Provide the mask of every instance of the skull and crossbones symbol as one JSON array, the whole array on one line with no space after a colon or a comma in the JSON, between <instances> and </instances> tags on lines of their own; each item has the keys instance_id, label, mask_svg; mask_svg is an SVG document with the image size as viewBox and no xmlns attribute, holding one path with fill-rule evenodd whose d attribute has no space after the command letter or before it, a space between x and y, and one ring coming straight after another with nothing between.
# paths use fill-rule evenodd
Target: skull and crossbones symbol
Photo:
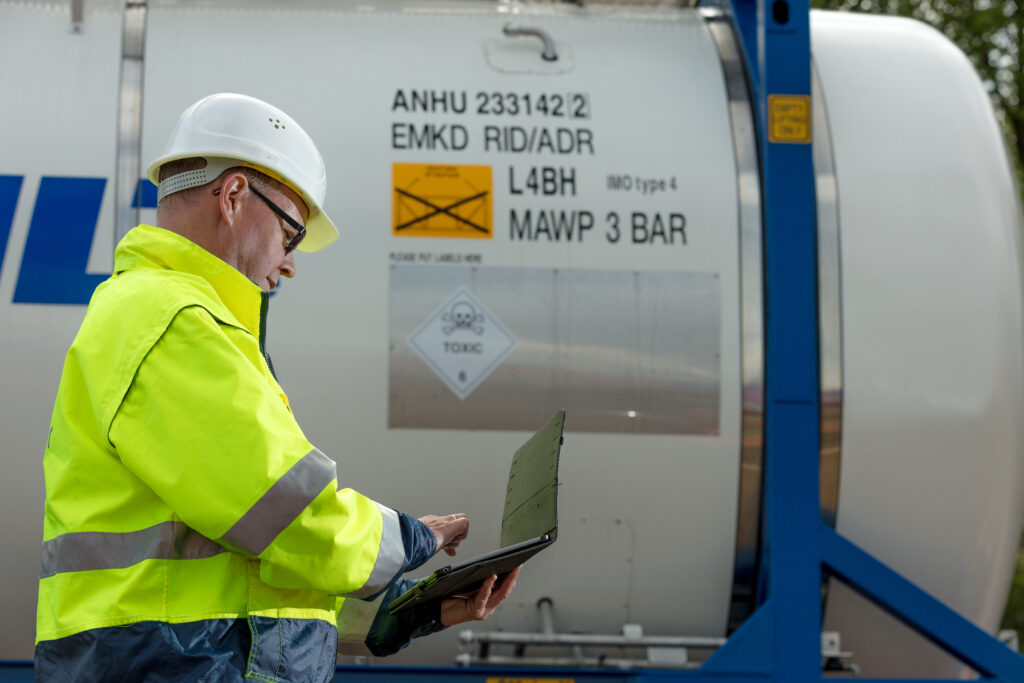
<instances>
[{"instance_id":1,"label":"skull and crossbones symbol","mask_svg":"<svg viewBox=\"0 0 1024 683\"><path fill-rule=\"evenodd\" d=\"M482 324L484 320L484 316L476 311L470 303L465 301L458 301L450 308L449 312L443 314L441 318L443 322L448 323L442 327L443 334L448 335L457 330L470 330L478 335L482 335L484 331Z\"/></svg>"}]
</instances>

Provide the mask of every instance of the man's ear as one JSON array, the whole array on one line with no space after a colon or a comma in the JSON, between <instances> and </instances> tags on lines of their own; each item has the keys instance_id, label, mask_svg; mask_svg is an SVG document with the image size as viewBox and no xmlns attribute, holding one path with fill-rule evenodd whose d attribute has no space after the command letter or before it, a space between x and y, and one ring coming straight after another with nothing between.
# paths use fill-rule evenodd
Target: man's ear
<instances>
[{"instance_id":1,"label":"man's ear","mask_svg":"<svg viewBox=\"0 0 1024 683\"><path fill-rule=\"evenodd\" d=\"M242 195L248 184L248 180L242 172L234 172L222 179L220 189L215 191L219 198L219 207L221 220L228 225L234 225L239 218L242 210Z\"/></svg>"}]
</instances>

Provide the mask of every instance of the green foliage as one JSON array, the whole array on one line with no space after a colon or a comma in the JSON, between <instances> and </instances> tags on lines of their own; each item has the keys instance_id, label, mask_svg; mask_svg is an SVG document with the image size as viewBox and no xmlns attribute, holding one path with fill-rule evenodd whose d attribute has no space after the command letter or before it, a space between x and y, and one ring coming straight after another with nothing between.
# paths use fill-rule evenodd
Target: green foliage
<instances>
[{"instance_id":1,"label":"green foliage","mask_svg":"<svg viewBox=\"0 0 1024 683\"><path fill-rule=\"evenodd\" d=\"M1024 71L1021 67L1022 30L1024 26L1024 0L1009 1L991 0L812 0L813 8L896 15L914 18L930 24L943 33L965 53L975 66L991 96L1017 167L1018 177L1023 180L1022 163L1024 156L1024 103L1021 99L1024 88ZM1024 538L1003 618L1002 628L1014 629L1024 637Z\"/></svg>"},{"instance_id":2,"label":"green foliage","mask_svg":"<svg viewBox=\"0 0 1024 683\"><path fill-rule=\"evenodd\" d=\"M1024 103L1021 98L1024 88L1024 71L1021 67L1022 30L1024 26L1024 0L811 0L814 8L906 16L928 23L943 33L964 52L975 66L991 96L1004 130L1007 143L1015 162L1019 178L1024 179L1022 164L1024 157Z\"/></svg>"},{"instance_id":3,"label":"green foliage","mask_svg":"<svg viewBox=\"0 0 1024 683\"><path fill-rule=\"evenodd\" d=\"M1004 613L1001 628L1016 630L1020 636L1024 637L1024 540L1022 540L1022 549L1018 555L1016 569Z\"/></svg>"}]
</instances>

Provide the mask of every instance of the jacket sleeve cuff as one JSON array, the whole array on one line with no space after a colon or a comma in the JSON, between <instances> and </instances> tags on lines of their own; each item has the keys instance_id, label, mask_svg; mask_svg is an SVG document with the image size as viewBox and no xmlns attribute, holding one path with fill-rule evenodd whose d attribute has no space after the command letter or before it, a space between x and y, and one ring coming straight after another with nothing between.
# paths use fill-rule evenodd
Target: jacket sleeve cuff
<instances>
[{"instance_id":1,"label":"jacket sleeve cuff","mask_svg":"<svg viewBox=\"0 0 1024 683\"><path fill-rule=\"evenodd\" d=\"M409 571L417 568L432 558L436 551L436 537L427 525L417 519L398 511L406 559L405 566L402 571Z\"/></svg>"},{"instance_id":2,"label":"jacket sleeve cuff","mask_svg":"<svg viewBox=\"0 0 1024 683\"><path fill-rule=\"evenodd\" d=\"M344 600L337 619L339 637L338 654L353 656L387 656L405 648L413 639L443 630L441 623L441 600L436 600L395 615L389 613L390 603L414 585L420 579L400 579L374 601Z\"/></svg>"},{"instance_id":3,"label":"jacket sleeve cuff","mask_svg":"<svg viewBox=\"0 0 1024 683\"><path fill-rule=\"evenodd\" d=\"M413 586L420 579L401 579L388 590L368 631L365 642L367 648L374 656L385 656L393 654L405 647L414 639L443 630L440 620L441 600L437 600L418 606L395 615L390 614L388 607L392 601Z\"/></svg>"},{"instance_id":4,"label":"jacket sleeve cuff","mask_svg":"<svg viewBox=\"0 0 1024 683\"><path fill-rule=\"evenodd\" d=\"M392 536L388 544L392 556L402 553L399 564L391 567L392 574L385 583L381 583L383 572L378 577L378 569L381 564L380 559L371 578L363 588L345 596L362 600L373 601L384 591L403 573L421 566L434 555L436 548L436 539L430 528L418 520L404 513L380 505L384 519L384 534ZM381 555L385 552L385 540L382 539Z\"/></svg>"}]
</instances>

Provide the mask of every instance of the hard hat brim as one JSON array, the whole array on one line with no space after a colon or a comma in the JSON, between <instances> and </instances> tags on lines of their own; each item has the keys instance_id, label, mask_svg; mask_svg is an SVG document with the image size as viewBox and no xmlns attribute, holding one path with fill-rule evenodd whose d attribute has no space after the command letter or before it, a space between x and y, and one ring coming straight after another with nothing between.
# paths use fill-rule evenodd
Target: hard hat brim
<instances>
[{"instance_id":1,"label":"hard hat brim","mask_svg":"<svg viewBox=\"0 0 1024 683\"><path fill-rule=\"evenodd\" d=\"M321 208L306 223L306 236L298 246L297 250L308 253L313 253L319 251L328 246L339 238L339 230Z\"/></svg>"}]
</instances>

